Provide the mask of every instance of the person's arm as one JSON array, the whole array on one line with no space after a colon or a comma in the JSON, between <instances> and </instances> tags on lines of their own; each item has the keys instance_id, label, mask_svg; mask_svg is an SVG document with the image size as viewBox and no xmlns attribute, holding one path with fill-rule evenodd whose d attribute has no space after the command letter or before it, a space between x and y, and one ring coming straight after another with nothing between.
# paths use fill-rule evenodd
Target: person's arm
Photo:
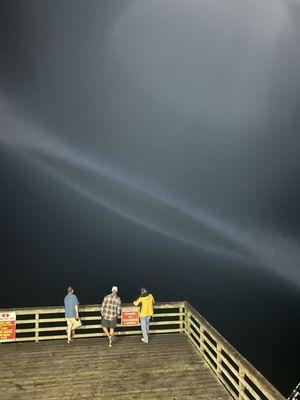
<instances>
[{"instance_id":1,"label":"person's arm","mask_svg":"<svg viewBox=\"0 0 300 400\"><path fill-rule=\"evenodd\" d=\"M140 296L137 300L133 301L134 306L138 306L141 301L141 300Z\"/></svg>"},{"instance_id":2,"label":"person's arm","mask_svg":"<svg viewBox=\"0 0 300 400\"><path fill-rule=\"evenodd\" d=\"M117 307L117 315L120 315L121 313L121 299L119 299Z\"/></svg>"},{"instance_id":3,"label":"person's arm","mask_svg":"<svg viewBox=\"0 0 300 400\"><path fill-rule=\"evenodd\" d=\"M75 307L76 317L78 320L79 316L79 302L77 297L75 294Z\"/></svg>"},{"instance_id":4,"label":"person's arm","mask_svg":"<svg viewBox=\"0 0 300 400\"><path fill-rule=\"evenodd\" d=\"M101 314L102 316L106 303L106 298L104 298L102 302L101 309Z\"/></svg>"}]
</instances>

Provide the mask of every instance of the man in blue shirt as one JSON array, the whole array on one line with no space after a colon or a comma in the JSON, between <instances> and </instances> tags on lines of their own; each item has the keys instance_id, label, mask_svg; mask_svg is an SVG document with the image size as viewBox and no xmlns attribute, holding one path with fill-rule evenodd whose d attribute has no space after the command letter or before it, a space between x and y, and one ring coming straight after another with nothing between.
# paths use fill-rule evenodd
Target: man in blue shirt
<instances>
[{"instance_id":1,"label":"man in blue shirt","mask_svg":"<svg viewBox=\"0 0 300 400\"><path fill-rule=\"evenodd\" d=\"M68 290L68 294L66 295L64 299L65 311L65 316L67 323L67 343L71 343L71 337L72 331L74 331L82 325L80 320L79 317L79 302L76 295L74 294L74 290L73 288L69 286L67 290Z\"/></svg>"}]
</instances>

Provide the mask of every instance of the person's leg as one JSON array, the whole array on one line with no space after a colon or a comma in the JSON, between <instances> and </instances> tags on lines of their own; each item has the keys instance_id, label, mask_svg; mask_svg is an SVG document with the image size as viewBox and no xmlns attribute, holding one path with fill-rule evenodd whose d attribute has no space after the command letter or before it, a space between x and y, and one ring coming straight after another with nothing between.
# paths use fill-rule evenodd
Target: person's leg
<instances>
[{"instance_id":1,"label":"person's leg","mask_svg":"<svg viewBox=\"0 0 300 400\"><path fill-rule=\"evenodd\" d=\"M109 325L109 321L104 319L103 318L101 323L104 333L107 335L108 339L110 335L109 334L109 329L108 331Z\"/></svg>"},{"instance_id":2,"label":"person's leg","mask_svg":"<svg viewBox=\"0 0 300 400\"><path fill-rule=\"evenodd\" d=\"M110 335L107 327L103 326L103 330L105 334L109 337Z\"/></svg>"},{"instance_id":3,"label":"person's leg","mask_svg":"<svg viewBox=\"0 0 300 400\"><path fill-rule=\"evenodd\" d=\"M110 343L109 342L110 347L111 347L114 337L114 331L116 327L117 323L117 318L113 319L115 320L110 321L110 339L109 337Z\"/></svg>"},{"instance_id":4,"label":"person's leg","mask_svg":"<svg viewBox=\"0 0 300 400\"><path fill-rule=\"evenodd\" d=\"M73 331L77 329L82 326L81 320L79 319L77 319L79 320L75 319L74 324L72 329Z\"/></svg>"},{"instance_id":5,"label":"person's leg","mask_svg":"<svg viewBox=\"0 0 300 400\"><path fill-rule=\"evenodd\" d=\"M147 326L147 317L140 317L141 324L142 336L143 336L142 340L146 343L148 343L148 339Z\"/></svg>"},{"instance_id":6,"label":"person's leg","mask_svg":"<svg viewBox=\"0 0 300 400\"><path fill-rule=\"evenodd\" d=\"M113 339L114 337L114 331L117 325L117 318L116 318L111 321L110 322L110 335Z\"/></svg>"},{"instance_id":7,"label":"person's leg","mask_svg":"<svg viewBox=\"0 0 300 400\"><path fill-rule=\"evenodd\" d=\"M82 326L81 320L80 319L72 318L71 335L71 339L73 342L75 335L75 330Z\"/></svg>"},{"instance_id":8,"label":"person's leg","mask_svg":"<svg viewBox=\"0 0 300 400\"><path fill-rule=\"evenodd\" d=\"M71 341L72 324L71 318L66 318L67 324L67 342L70 343Z\"/></svg>"},{"instance_id":9,"label":"person's leg","mask_svg":"<svg viewBox=\"0 0 300 400\"><path fill-rule=\"evenodd\" d=\"M112 347L112 344L114 336L114 329L112 328L110 328L109 339L109 347Z\"/></svg>"},{"instance_id":10,"label":"person's leg","mask_svg":"<svg viewBox=\"0 0 300 400\"><path fill-rule=\"evenodd\" d=\"M151 317L149 316L146 317L147 332L148 339L149 341L149 326Z\"/></svg>"}]
</instances>

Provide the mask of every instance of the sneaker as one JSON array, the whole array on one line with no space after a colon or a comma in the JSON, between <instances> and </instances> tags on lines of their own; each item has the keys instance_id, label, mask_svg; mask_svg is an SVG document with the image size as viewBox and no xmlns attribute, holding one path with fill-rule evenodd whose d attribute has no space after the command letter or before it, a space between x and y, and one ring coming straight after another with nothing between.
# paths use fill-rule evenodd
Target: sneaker
<instances>
[{"instance_id":1,"label":"sneaker","mask_svg":"<svg viewBox=\"0 0 300 400\"><path fill-rule=\"evenodd\" d=\"M142 342L147 343L149 342L147 341L143 338L142 339L141 338Z\"/></svg>"}]
</instances>

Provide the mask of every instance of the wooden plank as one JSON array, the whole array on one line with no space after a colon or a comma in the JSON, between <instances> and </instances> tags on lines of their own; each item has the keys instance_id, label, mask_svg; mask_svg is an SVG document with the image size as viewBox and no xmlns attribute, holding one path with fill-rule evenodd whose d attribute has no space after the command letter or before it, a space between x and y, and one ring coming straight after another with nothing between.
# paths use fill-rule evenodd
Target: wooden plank
<instances>
[{"instance_id":1,"label":"wooden plank","mask_svg":"<svg viewBox=\"0 0 300 400\"><path fill-rule=\"evenodd\" d=\"M88 338L106 336L103 332L101 328L97 330L99 331L86 334L87 333L77 333L81 330L77 330L77 332L75 335L75 338ZM173 328L171 329L150 329L150 333L156 334L158 333L162 334L179 333L181 328ZM39 341L65 339L67 334L61 335L54 335L48 334L50 335L39 336ZM115 336L136 335L141 334L141 329L125 331L124 330L115 332ZM20 337L16 339L16 342L25 342L34 341L35 336L31 336L29 337ZM65 331L66 328L58 330L61 331Z\"/></svg>"},{"instance_id":2,"label":"wooden plank","mask_svg":"<svg viewBox=\"0 0 300 400\"><path fill-rule=\"evenodd\" d=\"M35 315L36 313L43 314L64 313L64 306L52 306L50 307L46 307L40 308L42 307L18 308L8 308L0 309L0 312L9 311L15 311L17 315ZM173 309L177 308L178 309L181 307L185 307L186 302L182 301L175 301L173 302L163 302L155 303L154 309ZM100 304L93 304L91 305L80 305L80 312L99 312ZM126 307L132 305L132 303L122 303L122 306Z\"/></svg>"},{"instance_id":3,"label":"wooden plank","mask_svg":"<svg viewBox=\"0 0 300 400\"><path fill-rule=\"evenodd\" d=\"M55 400L76 398L83 400L100 400L112 397L124 400L174 400L229 400L230 396L190 343L185 335L174 334L168 335L152 335L148 344L141 343L140 337L130 336L117 338L112 348L108 347L107 338L77 340L69 345L64 341L55 341L35 343L12 344L0 346L0 355L1 359L0 368L2 400Z\"/></svg>"},{"instance_id":4,"label":"wooden plank","mask_svg":"<svg viewBox=\"0 0 300 400\"><path fill-rule=\"evenodd\" d=\"M50 323L65 322L66 321L64 317L60 317L62 318L43 318L39 319L39 323ZM184 315L184 313L160 313L155 315L156 318L179 317L182 318ZM80 317L81 321L101 321L101 317L100 315L98 316L86 316ZM24 320L17 320L17 326L22 325L31 324L35 324L36 320L36 319L28 319Z\"/></svg>"},{"instance_id":5,"label":"wooden plank","mask_svg":"<svg viewBox=\"0 0 300 400\"><path fill-rule=\"evenodd\" d=\"M42 332L46 332L65 331L66 329L66 323L65 325L46 327L41 327L16 329L16 334L23 333ZM174 325L180 325L180 321L178 320L176 321L162 321L152 322L151 321L150 326L160 326L169 325L167 326ZM100 329L103 327L99 324L95 324L91 325L83 325L79 328L80 330L91 329ZM118 324L116 328L122 328L122 326ZM140 327L138 326L135 328L137 329Z\"/></svg>"}]
</instances>

